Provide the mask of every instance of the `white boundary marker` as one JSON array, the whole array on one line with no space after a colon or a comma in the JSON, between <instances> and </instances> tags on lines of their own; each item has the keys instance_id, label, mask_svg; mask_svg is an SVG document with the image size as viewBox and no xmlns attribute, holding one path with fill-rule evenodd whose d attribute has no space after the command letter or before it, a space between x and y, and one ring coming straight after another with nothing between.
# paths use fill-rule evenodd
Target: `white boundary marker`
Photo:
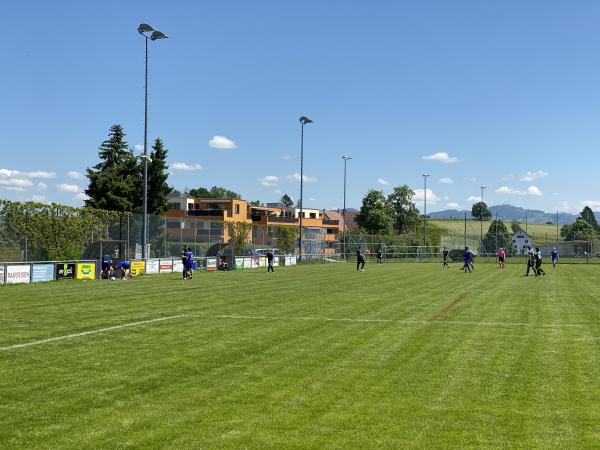
<instances>
[{"instance_id":1,"label":"white boundary marker","mask_svg":"<svg viewBox=\"0 0 600 450\"><path fill-rule=\"evenodd\" d=\"M50 343L63 340L71 339L107 332L143 325L164 321L172 320L186 317L186 314L179 314L181 315L170 316L122 324L104 328L54 337L41 340L1 347L0 346L0 351L7 351Z\"/></svg>"},{"instance_id":2,"label":"white boundary marker","mask_svg":"<svg viewBox=\"0 0 600 450\"><path fill-rule=\"evenodd\" d=\"M0 351L10 351L69 339L73 339L127 328L151 324L159 322L186 318L209 319L252 320L277 321L310 321L333 322L366 323L390 323L431 326L448 325L514 327L547 328L587 328L600 327L600 324L544 324L509 322L482 322L441 320L430 323L425 320L418 320L372 319L340 318L314 317L260 316L238 315L213 315L191 314L181 314L177 315L126 323L124 324L44 339L40 340L0 347Z\"/></svg>"}]
</instances>

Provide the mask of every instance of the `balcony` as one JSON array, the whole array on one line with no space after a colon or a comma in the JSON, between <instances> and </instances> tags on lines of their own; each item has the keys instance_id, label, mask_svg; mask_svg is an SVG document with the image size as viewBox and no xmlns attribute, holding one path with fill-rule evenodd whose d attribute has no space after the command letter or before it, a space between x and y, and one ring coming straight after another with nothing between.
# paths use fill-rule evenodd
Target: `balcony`
<instances>
[{"instance_id":1,"label":"balcony","mask_svg":"<svg viewBox=\"0 0 600 450\"><path fill-rule=\"evenodd\" d=\"M204 217L218 217L223 218L225 212L230 212L228 211L221 210L203 209L205 210L199 209L196 209L192 210L187 210L186 214L187 216Z\"/></svg>"},{"instance_id":2,"label":"balcony","mask_svg":"<svg viewBox=\"0 0 600 450\"><path fill-rule=\"evenodd\" d=\"M286 217L268 216L268 222L271 223L298 223L298 219L293 217Z\"/></svg>"},{"instance_id":3,"label":"balcony","mask_svg":"<svg viewBox=\"0 0 600 450\"><path fill-rule=\"evenodd\" d=\"M339 220L329 219L322 219L323 225L339 225Z\"/></svg>"}]
</instances>

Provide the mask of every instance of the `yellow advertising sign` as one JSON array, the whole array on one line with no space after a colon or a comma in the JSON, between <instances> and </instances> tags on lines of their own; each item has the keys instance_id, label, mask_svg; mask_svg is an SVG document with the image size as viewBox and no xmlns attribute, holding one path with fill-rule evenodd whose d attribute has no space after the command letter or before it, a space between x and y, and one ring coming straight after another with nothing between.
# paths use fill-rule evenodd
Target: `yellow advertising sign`
<instances>
[{"instance_id":1,"label":"yellow advertising sign","mask_svg":"<svg viewBox=\"0 0 600 450\"><path fill-rule=\"evenodd\" d=\"M78 263L77 266L77 279L95 279L95 272L96 264L94 263Z\"/></svg>"},{"instance_id":2,"label":"yellow advertising sign","mask_svg":"<svg viewBox=\"0 0 600 450\"><path fill-rule=\"evenodd\" d=\"M143 261L131 261L131 274L132 276L136 276L143 275L145 272L145 262Z\"/></svg>"}]
</instances>

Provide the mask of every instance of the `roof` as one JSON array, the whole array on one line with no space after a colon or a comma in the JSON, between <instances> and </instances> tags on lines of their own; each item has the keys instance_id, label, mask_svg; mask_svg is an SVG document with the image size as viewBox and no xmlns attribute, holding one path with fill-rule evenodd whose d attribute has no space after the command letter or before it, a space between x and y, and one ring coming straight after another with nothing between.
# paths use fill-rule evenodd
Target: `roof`
<instances>
[{"instance_id":1,"label":"roof","mask_svg":"<svg viewBox=\"0 0 600 450\"><path fill-rule=\"evenodd\" d=\"M521 232L527 236L525 237L531 238L533 237L526 232L526 231L521 228L519 228L519 230L517 232L513 233L512 238L513 238L518 234Z\"/></svg>"}]
</instances>

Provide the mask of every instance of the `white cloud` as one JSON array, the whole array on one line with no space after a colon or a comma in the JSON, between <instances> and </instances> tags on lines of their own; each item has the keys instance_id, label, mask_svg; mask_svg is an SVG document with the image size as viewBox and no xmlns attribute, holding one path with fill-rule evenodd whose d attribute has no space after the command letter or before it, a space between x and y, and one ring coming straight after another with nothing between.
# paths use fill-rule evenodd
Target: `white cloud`
<instances>
[{"instance_id":1,"label":"white cloud","mask_svg":"<svg viewBox=\"0 0 600 450\"><path fill-rule=\"evenodd\" d=\"M81 188L77 185L72 184L60 183L61 184L56 184L57 189L61 191L67 192L71 192L73 193L81 191Z\"/></svg>"},{"instance_id":2,"label":"white cloud","mask_svg":"<svg viewBox=\"0 0 600 450\"><path fill-rule=\"evenodd\" d=\"M46 197L41 195L35 195L35 194L30 197L29 201L40 203L47 203L48 201Z\"/></svg>"},{"instance_id":3,"label":"white cloud","mask_svg":"<svg viewBox=\"0 0 600 450\"><path fill-rule=\"evenodd\" d=\"M538 170L534 172L529 171L524 175L520 178L520 181L529 181L529 182L539 178L546 177L549 175L548 172Z\"/></svg>"},{"instance_id":4,"label":"white cloud","mask_svg":"<svg viewBox=\"0 0 600 450\"><path fill-rule=\"evenodd\" d=\"M481 197L479 196L469 196L467 199L468 202L479 202L481 201Z\"/></svg>"},{"instance_id":5,"label":"white cloud","mask_svg":"<svg viewBox=\"0 0 600 450\"><path fill-rule=\"evenodd\" d=\"M472 177L468 178L468 181L472 182L476 182L477 180L477 178L475 177Z\"/></svg>"},{"instance_id":6,"label":"white cloud","mask_svg":"<svg viewBox=\"0 0 600 450\"><path fill-rule=\"evenodd\" d=\"M15 178L4 178L0 177L0 187L12 188L18 188L23 189L33 187L34 183L30 180Z\"/></svg>"},{"instance_id":7,"label":"white cloud","mask_svg":"<svg viewBox=\"0 0 600 450\"><path fill-rule=\"evenodd\" d=\"M40 182L38 184L37 182L36 189L39 190L46 190L48 189L48 185L46 183Z\"/></svg>"},{"instance_id":8,"label":"white cloud","mask_svg":"<svg viewBox=\"0 0 600 450\"><path fill-rule=\"evenodd\" d=\"M76 171L69 171L67 175L68 175L69 178L77 180L82 180L86 177L84 175Z\"/></svg>"},{"instance_id":9,"label":"white cloud","mask_svg":"<svg viewBox=\"0 0 600 450\"><path fill-rule=\"evenodd\" d=\"M581 204L581 209L583 209L583 207L588 206L593 209L600 209L600 200L587 200L580 202Z\"/></svg>"},{"instance_id":10,"label":"white cloud","mask_svg":"<svg viewBox=\"0 0 600 450\"><path fill-rule=\"evenodd\" d=\"M215 135L208 143L209 147L219 149L233 149L237 148L237 147L234 141L228 138L223 136Z\"/></svg>"},{"instance_id":11,"label":"white cloud","mask_svg":"<svg viewBox=\"0 0 600 450\"><path fill-rule=\"evenodd\" d=\"M428 188L426 191L427 202L431 204L437 204L440 200L440 199L432 190ZM416 202L424 202L425 196L425 191L422 189L414 189L415 194L413 197L413 201Z\"/></svg>"},{"instance_id":12,"label":"white cloud","mask_svg":"<svg viewBox=\"0 0 600 450\"><path fill-rule=\"evenodd\" d=\"M295 173L291 175L288 175L286 178L291 181L300 181L300 175L299 173ZM316 182L317 178L312 176L304 175L303 176L303 181L308 182Z\"/></svg>"},{"instance_id":13,"label":"white cloud","mask_svg":"<svg viewBox=\"0 0 600 450\"><path fill-rule=\"evenodd\" d=\"M531 185L525 190L519 190L512 188L508 186L503 186L495 190L496 193L523 196L542 196L543 192L535 185Z\"/></svg>"},{"instance_id":14,"label":"white cloud","mask_svg":"<svg viewBox=\"0 0 600 450\"><path fill-rule=\"evenodd\" d=\"M275 192L280 194L284 192L280 189L275 189Z\"/></svg>"},{"instance_id":15,"label":"white cloud","mask_svg":"<svg viewBox=\"0 0 600 450\"><path fill-rule=\"evenodd\" d=\"M279 181L279 177L275 176L264 176L266 177L259 178L259 181L262 186L267 187L274 187L278 185Z\"/></svg>"},{"instance_id":16,"label":"white cloud","mask_svg":"<svg viewBox=\"0 0 600 450\"><path fill-rule=\"evenodd\" d=\"M459 162L458 158L450 156L447 152L437 152L427 156L422 156L422 159L425 160L435 161L447 164L450 164Z\"/></svg>"},{"instance_id":17,"label":"white cloud","mask_svg":"<svg viewBox=\"0 0 600 450\"><path fill-rule=\"evenodd\" d=\"M452 179L447 177L443 177L438 180L438 183L445 184L453 184L453 180Z\"/></svg>"},{"instance_id":18,"label":"white cloud","mask_svg":"<svg viewBox=\"0 0 600 450\"><path fill-rule=\"evenodd\" d=\"M385 186L389 185L389 182L386 180L382 178L378 178L377 181L380 184Z\"/></svg>"},{"instance_id":19,"label":"white cloud","mask_svg":"<svg viewBox=\"0 0 600 450\"><path fill-rule=\"evenodd\" d=\"M316 201L316 198L312 198L312 197L307 200L311 201Z\"/></svg>"},{"instance_id":20,"label":"white cloud","mask_svg":"<svg viewBox=\"0 0 600 450\"><path fill-rule=\"evenodd\" d=\"M169 165L169 169L173 170L188 171L197 171L202 170L202 166L200 164L196 163L190 163L190 164L183 162L175 162Z\"/></svg>"},{"instance_id":21,"label":"white cloud","mask_svg":"<svg viewBox=\"0 0 600 450\"><path fill-rule=\"evenodd\" d=\"M291 159L291 155L283 155L282 158L284 160L289 160Z\"/></svg>"},{"instance_id":22,"label":"white cloud","mask_svg":"<svg viewBox=\"0 0 600 450\"><path fill-rule=\"evenodd\" d=\"M39 171L23 172L16 170L4 169L0 169L0 178L29 178L34 179L32 178L51 179L56 178L56 172Z\"/></svg>"},{"instance_id":23,"label":"white cloud","mask_svg":"<svg viewBox=\"0 0 600 450\"><path fill-rule=\"evenodd\" d=\"M84 193L86 192L80 192L72 198L75 200L77 200L84 201L90 198Z\"/></svg>"},{"instance_id":24,"label":"white cloud","mask_svg":"<svg viewBox=\"0 0 600 450\"><path fill-rule=\"evenodd\" d=\"M459 209L461 205L455 202L450 202L446 204L446 208L451 209Z\"/></svg>"},{"instance_id":25,"label":"white cloud","mask_svg":"<svg viewBox=\"0 0 600 450\"><path fill-rule=\"evenodd\" d=\"M135 144L134 146L134 150L136 151L140 151L140 152L144 150L144 145L142 144Z\"/></svg>"}]
</instances>

